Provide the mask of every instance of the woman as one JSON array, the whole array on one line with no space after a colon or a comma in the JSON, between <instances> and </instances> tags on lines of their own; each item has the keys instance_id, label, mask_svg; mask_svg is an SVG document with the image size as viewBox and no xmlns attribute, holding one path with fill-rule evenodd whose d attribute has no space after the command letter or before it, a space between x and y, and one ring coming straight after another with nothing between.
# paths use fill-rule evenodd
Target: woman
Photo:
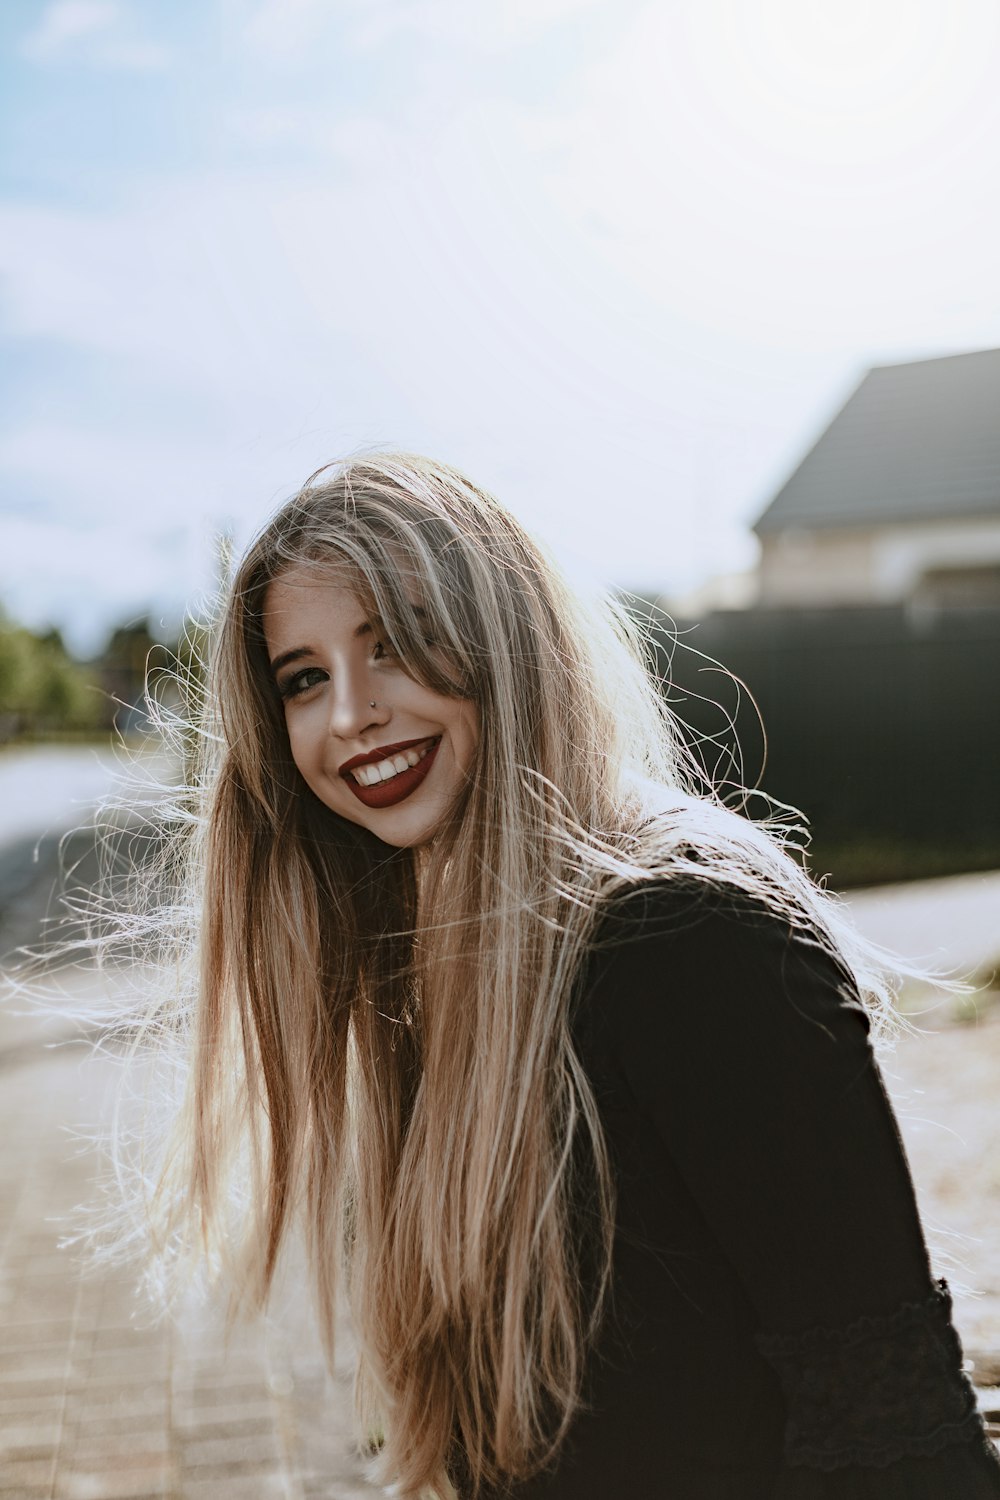
<instances>
[{"instance_id":1,"label":"woman","mask_svg":"<svg viewBox=\"0 0 1000 1500\"><path fill-rule=\"evenodd\" d=\"M207 831L196 855L204 897L189 1109L157 1195L163 1241L227 1256L242 1293L262 1304L293 1220L306 1224L321 1327L331 1340L339 1269L343 1268L359 1345L359 1408L380 1476L402 1494L709 1500L948 1500L1000 1496L1000 1467L975 1412L943 1286L932 1283L905 1161L867 1038L886 1001L882 981L836 911L771 837L696 789L672 721L622 620L586 611L505 509L452 469L392 453L356 460L319 474L264 529L238 571L217 644L210 711L219 756L207 779ZM250 1181L239 1209L229 1183Z\"/></svg>"}]
</instances>

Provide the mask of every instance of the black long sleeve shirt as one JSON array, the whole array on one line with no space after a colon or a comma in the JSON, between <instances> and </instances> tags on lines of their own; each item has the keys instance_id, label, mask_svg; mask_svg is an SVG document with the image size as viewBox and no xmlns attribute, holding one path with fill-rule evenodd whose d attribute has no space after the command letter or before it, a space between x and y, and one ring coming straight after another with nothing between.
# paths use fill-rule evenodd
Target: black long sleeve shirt
<instances>
[{"instance_id":1,"label":"black long sleeve shirt","mask_svg":"<svg viewBox=\"0 0 1000 1500\"><path fill-rule=\"evenodd\" d=\"M933 1282L902 1144L870 1045L868 1017L848 972L816 942L741 898L656 884L638 889L605 920L578 996L573 1033L597 1098L614 1168L618 1200L611 1303L589 1369L586 1400L554 1469L510 1490L518 1500L910 1500L998 1500L1000 1461L984 1433L961 1362L946 1288Z\"/></svg>"}]
</instances>

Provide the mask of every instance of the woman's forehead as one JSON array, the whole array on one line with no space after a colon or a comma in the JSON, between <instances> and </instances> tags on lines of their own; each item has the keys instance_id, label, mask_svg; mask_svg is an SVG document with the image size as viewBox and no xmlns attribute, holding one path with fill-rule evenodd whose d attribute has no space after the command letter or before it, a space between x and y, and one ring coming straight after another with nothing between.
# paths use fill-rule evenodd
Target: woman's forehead
<instances>
[{"instance_id":1,"label":"woman's forehead","mask_svg":"<svg viewBox=\"0 0 1000 1500\"><path fill-rule=\"evenodd\" d=\"M424 570L406 546L398 541L382 540L379 546L352 556L346 551L326 550L311 556L291 557L279 560L272 576L272 582L293 576L304 583L309 579L324 584L351 589L360 596L371 596L377 591L393 596L401 591L405 594L423 594Z\"/></svg>"},{"instance_id":2,"label":"woman's forehead","mask_svg":"<svg viewBox=\"0 0 1000 1500\"><path fill-rule=\"evenodd\" d=\"M266 591L268 596L277 588L313 589L318 588L347 590L359 595L368 590L364 573L351 559L333 554L320 557L293 559L278 568L268 583Z\"/></svg>"},{"instance_id":3,"label":"woman's forehead","mask_svg":"<svg viewBox=\"0 0 1000 1500\"><path fill-rule=\"evenodd\" d=\"M352 581L350 587L345 577L319 573L313 569L290 568L279 575L268 587L263 601L262 622L266 639L270 647L290 636L308 635L320 630L324 632L329 626L346 627L364 620L368 612L358 595Z\"/></svg>"},{"instance_id":4,"label":"woman's forehead","mask_svg":"<svg viewBox=\"0 0 1000 1500\"><path fill-rule=\"evenodd\" d=\"M292 563L280 571L266 588L262 604L263 622L269 633L279 617L332 609L345 614L353 612L366 617L377 615L404 599L411 608L422 610L423 589L415 571L402 560L396 576L387 577L380 588L381 579L372 580L350 559L323 558Z\"/></svg>"}]
</instances>

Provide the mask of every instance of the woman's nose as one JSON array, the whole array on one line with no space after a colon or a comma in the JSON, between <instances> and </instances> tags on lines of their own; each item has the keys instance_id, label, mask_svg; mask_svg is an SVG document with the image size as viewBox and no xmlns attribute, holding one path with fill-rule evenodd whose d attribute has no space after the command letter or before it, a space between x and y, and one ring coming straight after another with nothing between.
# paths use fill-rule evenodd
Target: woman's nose
<instances>
[{"instance_id":1,"label":"woman's nose","mask_svg":"<svg viewBox=\"0 0 1000 1500\"><path fill-rule=\"evenodd\" d=\"M331 734L342 739L353 739L359 737L366 729L384 724L390 715L389 705L377 699L374 687L365 674L359 674L336 681L333 687L329 725Z\"/></svg>"}]
</instances>

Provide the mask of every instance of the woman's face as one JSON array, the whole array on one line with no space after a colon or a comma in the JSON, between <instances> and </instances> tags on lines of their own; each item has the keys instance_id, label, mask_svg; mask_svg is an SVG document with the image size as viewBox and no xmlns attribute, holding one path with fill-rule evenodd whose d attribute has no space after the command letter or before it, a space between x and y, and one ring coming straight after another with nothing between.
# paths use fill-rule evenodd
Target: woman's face
<instances>
[{"instance_id":1,"label":"woman's face","mask_svg":"<svg viewBox=\"0 0 1000 1500\"><path fill-rule=\"evenodd\" d=\"M264 627L271 668L283 706L293 760L308 786L327 807L395 847L419 846L432 838L443 818L466 787L472 772L479 735L478 709L471 701L442 695L414 681L348 586L318 576L315 568L292 568L279 576L266 592Z\"/></svg>"}]
</instances>

